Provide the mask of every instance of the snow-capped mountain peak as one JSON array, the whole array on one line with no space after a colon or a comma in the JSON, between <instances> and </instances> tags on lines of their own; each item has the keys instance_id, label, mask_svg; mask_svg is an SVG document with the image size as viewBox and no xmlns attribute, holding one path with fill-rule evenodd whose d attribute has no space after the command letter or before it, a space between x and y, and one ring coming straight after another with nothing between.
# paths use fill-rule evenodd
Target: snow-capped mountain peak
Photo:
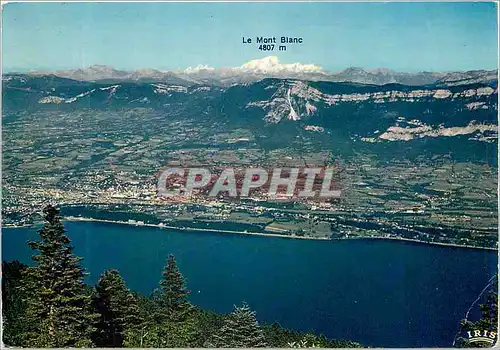
<instances>
[{"instance_id":1,"label":"snow-capped mountain peak","mask_svg":"<svg viewBox=\"0 0 500 350\"><path fill-rule=\"evenodd\" d=\"M281 63L277 56L269 56L259 59L255 59L248 62L239 67L239 70L249 73L279 74L282 73L320 73L324 70L319 66L313 64L309 64L295 63L287 64Z\"/></svg>"},{"instance_id":2,"label":"snow-capped mountain peak","mask_svg":"<svg viewBox=\"0 0 500 350\"><path fill-rule=\"evenodd\" d=\"M99 81L104 80L111 81L141 81L165 83L188 86L195 84L219 86L227 86L258 81L267 78L293 79L309 81L350 82L365 84L380 85L392 83L413 86L418 86L434 84L446 86L484 82L490 84L496 82L498 71L481 70L462 72L419 72L415 73L399 72L386 68L369 69L353 66L337 72L331 72L318 65L310 63L282 63L277 56L269 56L251 60L239 66L215 68L205 64L193 65L182 71L163 71L149 68L132 71L117 70L112 67L103 65L94 65L84 68L50 71L32 71L27 75L38 76L52 75L82 81Z\"/></svg>"}]
</instances>

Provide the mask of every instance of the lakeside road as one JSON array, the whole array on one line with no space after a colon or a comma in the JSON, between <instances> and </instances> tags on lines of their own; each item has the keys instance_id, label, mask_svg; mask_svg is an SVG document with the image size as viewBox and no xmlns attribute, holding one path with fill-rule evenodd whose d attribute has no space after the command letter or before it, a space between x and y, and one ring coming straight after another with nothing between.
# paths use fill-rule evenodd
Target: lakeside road
<instances>
[{"instance_id":1,"label":"lakeside road","mask_svg":"<svg viewBox=\"0 0 500 350\"><path fill-rule=\"evenodd\" d=\"M437 242L430 242L419 240L400 237L390 237L374 236L342 238L336 238L301 236L272 233L266 233L252 232L238 231L203 228L180 227L157 224L141 224L118 221L100 219L77 217L64 217L62 221L80 221L99 222L117 224L121 224L141 227L141 226L176 230L181 231L200 231L215 232L233 234L260 236L293 239L318 240L338 240L371 239L393 240L435 245L459 248L479 249L483 250L498 251L498 248L455 244L451 243Z\"/></svg>"},{"instance_id":2,"label":"lakeside road","mask_svg":"<svg viewBox=\"0 0 500 350\"><path fill-rule=\"evenodd\" d=\"M87 222L97 222L135 226L140 227L148 227L168 229L180 231L187 231L214 232L232 234L248 235L268 237L311 240L330 240L334 241L362 239L365 240L386 240L405 241L415 243L435 245L450 247L498 251L498 248L467 245L461 245L452 243L436 242L431 242L419 240L400 237L368 236L361 237L337 238L302 236L290 235L274 233L264 233L239 231L202 228L182 227L157 224L135 223L120 221L68 216L70 217L63 217L61 221L74 222L84 221ZM32 225L26 225L22 226L4 226L10 228L30 227Z\"/></svg>"},{"instance_id":3,"label":"lakeside road","mask_svg":"<svg viewBox=\"0 0 500 350\"><path fill-rule=\"evenodd\" d=\"M268 233L251 232L239 231L225 230L205 228L198 228L184 227L172 226L157 224L142 224L132 223L121 221L117 221L100 219L73 217L64 217L62 221L80 221L99 222L117 224L121 224L134 226L141 227L150 227L168 229L176 230L181 231L202 231L235 234L262 236L274 237L281 238L302 239L313 240L330 240L330 238L324 237L296 236L273 233L266 234Z\"/></svg>"}]
</instances>

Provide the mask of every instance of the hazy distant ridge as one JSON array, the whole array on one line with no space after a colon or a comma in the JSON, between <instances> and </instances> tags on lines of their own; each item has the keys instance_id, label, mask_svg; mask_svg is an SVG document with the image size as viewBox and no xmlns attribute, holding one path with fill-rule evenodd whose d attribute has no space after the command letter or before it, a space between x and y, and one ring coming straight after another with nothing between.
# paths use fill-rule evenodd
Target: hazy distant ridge
<instances>
[{"instance_id":1,"label":"hazy distant ridge","mask_svg":"<svg viewBox=\"0 0 500 350\"><path fill-rule=\"evenodd\" d=\"M266 78L279 78L298 79L312 81L351 82L366 84L382 85L392 83L414 86L434 84L451 85L478 83L486 83L497 80L498 70L475 70L463 72L419 72L415 73L399 72L384 68L370 70L358 67L350 67L338 72L328 72L321 67L313 64L291 63L292 64L281 63L276 56L269 56L264 58L250 61L238 67L228 68L215 68L204 65L200 65L177 72L152 69L141 69L134 71L119 70L107 65L95 65L85 68L49 71L32 71L24 74L35 75L54 75L60 77L83 81L121 81L162 82L187 86L198 84L206 84L220 86L226 86L234 84L253 82Z\"/></svg>"}]
</instances>

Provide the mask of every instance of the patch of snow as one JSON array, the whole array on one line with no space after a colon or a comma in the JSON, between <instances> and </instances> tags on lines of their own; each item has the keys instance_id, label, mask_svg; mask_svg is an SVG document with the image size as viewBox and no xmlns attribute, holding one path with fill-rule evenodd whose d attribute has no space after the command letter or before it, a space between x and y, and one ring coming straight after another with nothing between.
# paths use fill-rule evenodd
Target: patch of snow
<instances>
[{"instance_id":1,"label":"patch of snow","mask_svg":"<svg viewBox=\"0 0 500 350\"><path fill-rule=\"evenodd\" d=\"M121 85L115 85L111 86L102 88L99 89L103 91L110 90L113 92L117 91L115 90Z\"/></svg>"},{"instance_id":2,"label":"patch of snow","mask_svg":"<svg viewBox=\"0 0 500 350\"><path fill-rule=\"evenodd\" d=\"M187 88L183 86L170 85L162 84L150 84L155 88L154 91L157 94L168 94L172 92L187 93Z\"/></svg>"},{"instance_id":3,"label":"patch of snow","mask_svg":"<svg viewBox=\"0 0 500 350\"><path fill-rule=\"evenodd\" d=\"M320 126L308 125L307 124L304 128L304 130L309 131L320 132L324 132L324 128Z\"/></svg>"},{"instance_id":4,"label":"patch of snow","mask_svg":"<svg viewBox=\"0 0 500 350\"><path fill-rule=\"evenodd\" d=\"M53 103L57 104L64 103L65 99L60 97L54 96L47 96L42 98L37 102L43 104Z\"/></svg>"},{"instance_id":5,"label":"patch of snow","mask_svg":"<svg viewBox=\"0 0 500 350\"><path fill-rule=\"evenodd\" d=\"M483 109L488 109L488 106L484 103L486 102L473 102L465 105L470 110L475 110L480 108Z\"/></svg>"},{"instance_id":6,"label":"patch of snow","mask_svg":"<svg viewBox=\"0 0 500 350\"><path fill-rule=\"evenodd\" d=\"M74 97L70 98L66 100L65 99L65 103L72 103L79 99L80 98L84 97L96 91L93 89L84 93L82 93Z\"/></svg>"},{"instance_id":7,"label":"patch of snow","mask_svg":"<svg viewBox=\"0 0 500 350\"><path fill-rule=\"evenodd\" d=\"M212 90L211 89L211 88L207 86L203 86L201 87L200 87L193 89L190 93L204 92Z\"/></svg>"}]
</instances>

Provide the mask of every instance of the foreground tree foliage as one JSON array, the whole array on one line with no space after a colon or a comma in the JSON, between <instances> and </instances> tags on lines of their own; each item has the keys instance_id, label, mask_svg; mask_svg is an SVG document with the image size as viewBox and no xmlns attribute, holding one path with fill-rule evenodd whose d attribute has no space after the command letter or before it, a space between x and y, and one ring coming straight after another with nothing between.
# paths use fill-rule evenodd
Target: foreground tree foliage
<instances>
[{"instance_id":1,"label":"foreground tree foliage","mask_svg":"<svg viewBox=\"0 0 500 350\"><path fill-rule=\"evenodd\" d=\"M39 253L32 256L36 266L27 267L23 280L23 290L25 298L26 308L24 318L30 328L24 332L22 341L23 345L33 347L80 347L92 345L91 335L94 330L96 315L91 312L90 296L85 292L85 286L83 280L86 271L80 266L81 258L77 257L72 253L73 249L58 216L58 210L50 205L44 209L45 224L39 232L41 241L28 241L29 246Z\"/></svg>"},{"instance_id":2,"label":"foreground tree foliage","mask_svg":"<svg viewBox=\"0 0 500 350\"><path fill-rule=\"evenodd\" d=\"M241 307L235 307L234 311L226 318L222 327L206 344L207 347L228 347L233 348L240 347L251 348L266 347L267 345L264 334L257 321L255 312L250 310L247 304L243 303Z\"/></svg>"},{"instance_id":3,"label":"foreground tree foliage","mask_svg":"<svg viewBox=\"0 0 500 350\"><path fill-rule=\"evenodd\" d=\"M498 294L494 292L490 292L488 295L485 303L480 305L481 313L481 319L475 322L472 322L468 320L461 320L461 329L466 332L468 331L473 333L474 331L479 330L482 334L484 331L495 332L495 341L498 336ZM461 348L475 348L492 347L493 345L486 342L469 342L467 338L459 337L454 345ZM495 286L497 283L494 283Z\"/></svg>"},{"instance_id":4,"label":"foreground tree foliage","mask_svg":"<svg viewBox=\"0 0 500 350\"><path fill-rule=\"evenodd\" d=\"M356 342L345 340L331 340L322 335L319 336L312 333L303 333L281 327L277 322L271 325L263 325L262 328L269 347L276 348L356 348L361 348L362 346Z\"/></svg>"},{"instance_id":5,"label":"foreground tree foliage","mask_svg":"<svg viewBox=\"0 0 500 350\"><path fill-rule=\"evenodd\" d=\"M184 278L178 268L174 256L170 255L168 259L159 284L161 287L154 291L151 304L146 306L151 312L147 315L145 325L139 330L131 331L127 336L127 344L130 346L143 347L190 347L195 346L196 340L197 326L195 308L187 299L189 292L186 287Z\"/></svg>"},{"instance_id":6,"label":"foreground tree foliage","mask_svg":"<svg viewBox=\"0 0 500 350\"><path fill-rule=\"evenodd\" d=\"M174 255L169 255L160 283L160 288L155 291L155 300L159 308L158 317L166 321L182 321L189 317L193 307L186 298L191 293L187 290L185 280L179 270Z\"/></svg>"},{"instance_id":7,"label":"foreground tree foliage","mask_svg":"<svg viewBox=\"0 0 500 350\"><path fill-rule=\"evenodd\" d=\"M285 329L277 324L260 326L253 311L245 304L236 308L230 315L222 315L197 308L189 302L188 297L190 293L173 255L169 256L157 289L149 297L129 291L124 280L116 270L107 270L102 274L94 288L83 283L86 274L80 263L82 259L74 255L56 208L49 206L44 209L45 224L39 232L41 241L28 242L29 246L38 253L33 255L34 265L29 267L16 261L2 263L2 289L3 339L4 345L18 347L236 347L360 347L357 343L331 340L309 333L305 334Z\"/></svg>"},{"instance_id":8,"label":"foreground tree foliage","mask_svg":"<svg viewBox=\"0 0 500 350\"><path fill-rule=\"evenodd\" d=\"M21 289L21 283L23 274L27 267L27 266L16 260L9 262L2 262L2 304L3 326L3 341L7 344L20 344L22 341L22 336L29 328L25 321L26 304L24 300L27 299Z\"/></svg>"},{"instance_id":9,"label":"foreground tree foliage","mask_svg":"<svg viewBox=\"0 0 500 350\"><path fill-rule=\"evenodd\" d=\"M123 347L124 343L125 333L128 330L138 329L141 325L141 321L137 299L126 286L125 282L117 270L106 270L99 280L95 288L96 293L93 299L93 304L96 311L100 316L97 325L97 329L93 339L96 346L103 347Z\"/></svg>"}]
</instances>

